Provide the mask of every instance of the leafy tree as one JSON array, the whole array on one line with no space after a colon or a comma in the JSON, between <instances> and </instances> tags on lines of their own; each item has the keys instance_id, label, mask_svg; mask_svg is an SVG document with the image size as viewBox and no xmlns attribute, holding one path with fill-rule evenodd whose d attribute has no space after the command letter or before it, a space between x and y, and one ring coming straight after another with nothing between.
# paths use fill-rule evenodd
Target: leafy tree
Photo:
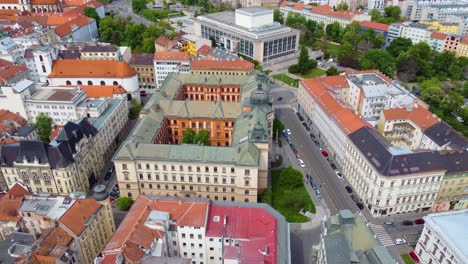
<instances>
[{"instance_id":1,"label":"leafy tree","mask_svg":"<svg viewBox=\"0 0 468 264\"><path fill-rule=\"evenodd\" d=\"M299 187L303 184L302 181L302 173L299 171L295 169L290 166L287 167L282 169L280 175L279 184L286 189L293 190Z\"/></svg>"},{"instance_id":2,"label":"leafy tree","mask_svg":"<svg viewBox=\"0 0 468 264\"><path fill-rule=\"evenodd\" d=\"M444 97L444 93L440 87L430 87L421 91L421 96L424 101L428 103L431 107L431 109L439 108L440 107Z\"/></svg>"},{"instance_id":3,"label":"leafy tree","mask_svg":"<svg viewBox=\"0 0 468 264\"><path fill-rule=\"evenodd\" d=\"M368 50L359 60L359 64L363 70L376 69L391 78L393 78L396 70L396 63L394 58L385 50Z\"/></svg>"},{"instance_id":4,"label":"leafy tree","mask_svg":"<svg viewBox=\"0 0 468 264\"><path fill-rule=\"evenodd\" d=\"M341 28L339 23L337 22L333 22L335 23L329 24L326 27L326 34L327 38L335 42L339 42L340 40L341 32Z\"/></svg>"},{"instance_id":5,"label":"leafy tree","mask_svg":"<svg viewBox=\"0 0 468 264\"><path fill-rule=\"evenodd\" d=\"M285 128L284 124L278 119L280 118L274 118L273 125L273 137L275 138L277 137L277 133L281 134L282 132Z\"/></svg>"},{"instance_id":6,"label":"leafy tree","mask_svg":"<svg viewBox=\"0 0 468 264\"><path fill-rule=\"evenodd\" d=\"M361 28L359 23L352 23L348 25L347 25L343 31L342 35L341 40L342 43L346 41L352 44L353 48L356 48L360 38L360 30Z\"/></svg>"},{"instance_id":7,"label":"leafy tree","mask_svg":"<svg viewBox=\"0 0 468 264\"><path fill-rule=\"evenodd\" d=\"M204 130L199 130L195 137L194 138L194 144L199 144L209 146L210 144L210 133L209 131L202 129Z\"/></svg>"},{"instance_id":8,"label":"leafy tree","mask_svg":"<svg viewBox=\"0 0 468 264\"><path fill-rule=\"evenodd\" d=\"M419 71L419 66L418 61L407 52L405 52L400 54L396 60L397 60L397 64L396 65L398 73L400 79L407 82L416 80L417 74Z\"/></svg>"},{"instance_id":9,"label":"leafy tree","mask_svg":"<svg viewBox=\"0 0 468 264\"><path fill-rule=\"evenodd\" d=\"M85 7L83 10L83 15L88 17L91 18L95 19L97 25L99 26L100 18L95 8L91 7Z\"/></svg>"},{"instance_id":10,"label":"leafy tree","mask_svg":"<svg viewBox=\"0 0 468 264\"><path fill-rule=\"evenodd\" d=\"M338 68L336 68L332 66L333 67L331 67L326 70L326 75L329 76L334 76L339 75L339 73L337 69Z\"/></svg>"},{"instance_id":11,"label":"leafy tree","mask_svg":"<svg viewBox=\"0 0 468 264\"><path fill-rule=\"evenodd\" d=\"M420 85L422 90L428 89L431 88L441 88L441 85L439 79L435 77L426 80L422 82L421 83Z\"/></svg>"},{"instance_id":12,"label":"leafy tree","mask_svg":"<svg viewBox=\"0 0 468 264\"><path fill-rule=\"evenodd\" d=\"M357 10L364 10L365 8L365 6L361 4L362 5L357 6L356 9Z\"/></svg>"},{"instance_id":13,"label":"leafy tree","mask_svg":"<svg viewBox=\"0 0 468 264\"><path fill-rule=\"evenodd\" d=\"M143 33L145 32L146 28L143 24L137 23L128 23L125 28L124 34L125 36L125 40L124 40L126 44L133 48L135 48L141 44L143 40Z\"/></svg>"},{"instance_id":14,"label":"leafy tree","mask_svg":"<svg viewBox=\"0 0 468 264\"><path fill-rule=\"evenodd\" d=\"M143 10L146 9L146 0L132 0L132 8L133 12L138 14L139 13Z\"/></svg>"},{"instance_id":15,"label":"leafy tree","mask_svg":"<svg viewBox=\"0 0 468 264\"><path fill-rule=\"evenodd\" d=\"M306 23L306 18L300 14L298 13L293 12L289 12L286 18L285 25L290 27L298 29L302 29Z\"/></svg>"},{"instance_id":16,"label":"leafy tree","mask_svg":"<svg viewBox=\"0 0 468 264\"><path fill-rule=\"evenodd\" d=\"M298 68L300 73L302 74L306 74L309 69L310 66L309 61L309 56L307 48L304 46L302 46L301 49L298 60Z\"/></svg>"},{"instance_id":17,"label":"leafy tree","mask_svg":"<svg viewBox=\"0 0 468 264\"><path fill-rule=\"evenodd\" d=\"M390 23L396 22L400 20L401 11L399 6L389 6L384 8L384 16L391 19L392 22Z\"/></svg>"},{"instance_id":18,"label":"leafy tree","mask_svg":"<svg viewBox=\"0 0 468 264\"><path fill-rule=\"evenodd\" d=\"M463 70L459 65L453 64L448 69L449 74L452 79L457 80L462 80L464 77Z\"/></svg>"},{"instance_id":19,"label":"leafy tree","mask_svg":"<svg viewBox=\"0 0 468 264\"><path fill-rule=\"evenodd\" d=\"M42 111L36 118L35 129L36 127L40 140L41 140L46 143L50 143L50 134L52 130L52 118L51 118L44 113Z\"/></svg>"},{"instance_id":20,"label":"leafy tree","mask_svg":"<svg viewBox=\"0 0 468 264\"><path fill-rule=\"evenodd\" d=\"M339 46L338 53L338 57L341 62L341 58L348 56L350 56L354 54L354 50L352 45L348 42L344 42Z\"/></svg>"},{"instance_id":21,"label":"leafy tree","mask_svg":"<svg viewBox=\"0 0 468 264\"><path fill-rule=\"evenodd\" d=\"M402 53L407 51L411 48L412 44L412 43L411 39L398 37L392 41L386 49L392 56L396 58L397 57Z\"/></svg>"},{"instance_id":22,"label":"leafy tree","mask_svg":"<svg viewBox=\"0 0 468 264\"><path fill-rule=\"evenodd\" d=\"M348 10L349 8L347 4L345 3L340 3L336 8L337 11L341 11Z\"/></svg>"},{"instance_id":23,"label":"leafy tree","mask_svg":"<svg viewBox=\"0 0 468 264\"><path fill-rule=\"evenodd\" d=\"M429 61L432 59L433 51L431 47L425 42L422 42L418 43L409 48L408 52L413 56L418 59L425 61Z\"/></svg>"},{"instance_id":24,"label":"leafy tree","mask_svg":"<svg viewBox=\"0 0 468 264\"><path fill-rule=\"evenodd\" d=\"M443 107L446 113L457 112L458 112L461 107L464 103L464 99L463 96L458 93L454 91L450 91L443 104Z\"/></svg>"},{"instance_id":25,"label":"leafy tree","mask_svg":"<svg viewBox=\"0 0 468 264\"><path fill-rule=\"evenodd\" d=\"M100 21L99 28L99 33L101 42L106 42L118 45L124 40L124 34L125 26L128 22L128 21L119 16L115 17L110 16L106 16Z\"/></svg>"},{"instance_id":26,"label":"leafy tree","mask_svg":"<svg viewBox=\"0 0 468 264\"><path fill-rule=\"evenodd\" d=\"M277 9L275 9L274 12L274 21L278 22L282 24L284 23L284 16L282 12Z\"/></svg>"},{"instance_id":27,"label":"leafy tree","mask_svg":"<svg viewBox=\"0 0 468 264\"><path fill-rule=\"evenodd\" d=\"M196 136L196 132L191 128L187 128L183 134L183 137L182 142L185 143L189 144L193 144L195 136Z\"/></svg>"},{"instance_id":28,"label":"leafy tree","mask_svg":"<svg viewBox=\"0 0 468 264\"><path fill-rule=\"evenodd\" d=\"M129 110L128 118L130 119L134 119L138 118L138 116L142 108L142 105L135 100L137 99L132 99L131 102L131 106Z\"/></svg>"},{"instance_id":29,"label":"leafy tree","mask_svg":"<svg viewBox=\"0 0 468 264\"><path fill-rule=\"evenodd\" d=\"M121 210L124 211L128 211L134 202L130 197L119 197L116 201L115 205Z\"/></svg>"}]
</instances>

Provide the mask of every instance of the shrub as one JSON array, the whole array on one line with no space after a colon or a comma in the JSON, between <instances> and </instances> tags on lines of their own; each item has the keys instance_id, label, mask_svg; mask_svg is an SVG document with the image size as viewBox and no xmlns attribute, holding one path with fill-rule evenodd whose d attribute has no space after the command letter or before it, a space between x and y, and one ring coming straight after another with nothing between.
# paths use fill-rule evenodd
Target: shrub
<instances>
[{"instance_id":1,"label":"shrub","mask_svg":"<svg viewBox=\"0 0 468 264\"><path fill-rule=\"evenodd\" d=\"M266 203L271 205L272 203L272 201L273 193L271 188L267 188L269 189L265 190L261 197L261 199L260 199L262 203Z\"/></svg>"},{"instance_id":2,"label":"shrub","mask_svg":"<svg viewBox=\"0 0 468 264\"><path fill-rule=\"evenodd\" d=\"M132 205L134 201L129 197L119 197L116 202L116 205L120 210L125 211L129 210Z\"/></svg>"},{"instance_id":3,"label":"shrub","mask_svg":"<svg viewBox=\"0 0 468 264\"><path fill-rule=\"evenodd\" d=\"M300 70L297 64L295 64L290 66L289 65L288 72L290 73L294 73L292 74L296 73L299 73L299 69Z\"/></svg>"}]
</instances>

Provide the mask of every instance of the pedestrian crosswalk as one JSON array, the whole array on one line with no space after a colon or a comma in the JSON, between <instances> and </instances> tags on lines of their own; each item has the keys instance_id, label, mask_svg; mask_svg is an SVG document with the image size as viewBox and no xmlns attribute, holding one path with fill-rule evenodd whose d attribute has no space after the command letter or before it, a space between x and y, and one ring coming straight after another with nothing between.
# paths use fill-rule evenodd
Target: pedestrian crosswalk
<instances>
[{"instance_id":1,"label":"pedestrian crosswalk","mask_svg":"<svg viewBox=\"0 0 468 264\"><path fill-rule=\"evenodd\" d=\"M381 225L374 224L372 223L367 224L374 234L376 238L382 245L386 247L394 245L394 243L390 236L388 234L384 227Z\"/></svg>"},{"instance_id":2,"label":"pedestrian crosswalk","mask_svg":"<svg viewBox=\"0 0 468 264\"><path fill-rule=\"evenodd\" d=\"M329 208L325 201L323 200L325 199L321 199L320 202L325 212L327 218L329 218L331 213Z\"/></svg>"}]
</instances>

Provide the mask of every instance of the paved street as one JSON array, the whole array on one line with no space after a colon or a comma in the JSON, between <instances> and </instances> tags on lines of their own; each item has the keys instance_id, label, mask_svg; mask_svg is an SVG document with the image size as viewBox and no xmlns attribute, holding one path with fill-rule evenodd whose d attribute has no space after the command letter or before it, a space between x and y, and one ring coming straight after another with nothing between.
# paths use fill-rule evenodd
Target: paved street
<instances>
[{"instance_id":1,"label":"paved street","mask_svg":"<svg viewBox=\"0 0 468 264\"><path fill-rule=\"evenodd\" d=\"M148 26L152 24L152 22L139 15L133 13L130 0L114 0L113 2L106 5L105 6L105 10L106 14L107 12L119 15L126 17L130 16L131 17L133 22L138 23L144 24L144 25Z\"/></svg>"}]
</instances>

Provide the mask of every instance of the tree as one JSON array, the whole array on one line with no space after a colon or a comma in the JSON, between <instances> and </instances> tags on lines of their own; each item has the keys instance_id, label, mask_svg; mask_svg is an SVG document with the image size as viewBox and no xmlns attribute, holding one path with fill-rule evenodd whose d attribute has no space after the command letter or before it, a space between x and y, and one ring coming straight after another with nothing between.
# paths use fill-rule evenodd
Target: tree
<instances>
[{"instance_id":1,"label":"tree","mask_svg":"<svg viewBox=\"0 0 468 264\"><path fill-rule=\"evenodd\" d=\"M125 26L128 22L120 17L105 16L100 22L99 27L99 33L101 42L106 42L118 45L122 42L124 38L124 34Z\"/></svg>"},{"instance_id":2,"label":"tree","mask_svg":"<svg viewBox=\"0 0 468 264\"><path fill-rule=\"evenodd\" d=\"M309 56L307 48L305 46L301 46L301 49L300 54L298 60L298 68L300 73L304 75L305 74L306 74L309 69Z\"/></svg>"},{"instance_id":3,"label":"tree","mask_svg":"<svg viewBox=\"0 0 468 264\"><path fill-rule=\"evenodd\" d=\"M280 118L274 118L273 125L273 137L275 138L277 137L277 133L281 134L282 132L285 128L284 124L278 119Z\"/></svg>"},{"instance_id":4,"label":"tree","mask_svg":"<svg viewBox=\"0 0 468 264\"><path fill-rule=\"evenodd\" d=\"M411 39L398 37L393 40L386 49L394 58L398 57L401 53L408 51L412 46L412 42Z\"/></svg>"},{"instance_id":5,"label":"tree","mask_svg":"<svg viewBox=\"0 0 468 264\"><path fill-rule=\"evenodd\" d=\"M335 42L339 42L340 40L341 32L341 28L339 23L337 22L333 22L335 23L329 24L326 27L326 34L327 38Z\"/></svg>"},{"instance_id":6,"label":"tree","mask_svg":"<svg viewBox=\"0 0 468 264\"><path fill-rule=\"evenodd\" d=\"M402 81L410 82L416 80L417 74L419 71L419 65L416 59L411 56L408 52L403 52L397 57L397 61L396 68L397 66L398 75Z\"/></svg>"},{"instance_id":7,"label":"tree","mask_svg":"<svg viewBox=\"0 0 468 264\"><path fill-rule=\"evenodd\" d=\"M307 20L306 19L305 17L298 13L293 12L289 12L286 18L285 25L290 27L298 29L302 29L305 25Z\"/></svg>"},{"instance_id":8,"label":"tree","mask_svg":"<svg viewBox=\"0 0 468 264\"><path fill-rule=\"evenodd\" d=\"M52 118L51 118L44 113L42 111L36 118L35 129L36 127L40 140L41 140L46 143L50 143L50 134L52 130Z\"/></svg>"},{"instance_id":9,"label":"tree","mask_svg":"<svg viewBox=\"0 0 468 264\"><path fill-rule=\"evenodd\" d=\"M443 104L443 107L446 113L457 112L458 112L461 107L464 103L464 99L463 96L458 93L454 91L450 91Z\"/></svg>"},{"instance_id":10,"label":"tree","mask_svg":"<svg viewBox=\"0 0 468 264\"><path fill-rule=\"evenodd\" d=\"M361 28L359 23L352 23L348 25L347 25L344 30L343 30L341 39L341 43L346 42L344 41L351 43L354 49L356 48L360 38L360 30Z\"/></svg>"},{"instance_id":11,"label":"tree","mask_svg":"<svg viewBox=\"0 0 468 264\"><path fill-rule=\"evenodd\" d=\"M347 4L345 3L340 3L336 8L337 11L341 11L348 10L349 8Z\"/></svg>"},{"instance_id":12,"label":"tree","mask_svg":"<svg viewBox=\"0 0 468 264\"><path fill-rule=\"evenodd\" d=\"M326 75L329 76L334 76L339 75L339 73L337 69L338 68L336 68L332 66L333 67L331 67L326 70Z\"/></svg>"},{"instance_id":13,"label":"tree","mask_svg":"<svg viewBox=\"0 0 468 264\"><path fill-rule=\"evenodd\" d=\"M143 10L146 9L146 0L132 0L132 8L133 12L138 14L139 13Z\"/></svg>"},{"instance_id":14,"label":"tree","mask_svg":"<svg viewBox=\"0 0 468 264\"><path fill-rule=\"evenodd\" d=\"M421 89L423 90L431 88L441 88L441 85L439 79L435 77L428 79L420 83Z\"/></svg>"},{"instance_id":15,"label":"tree","mask_svg":"<svg viewBox=\"0 0 468 264\"><path fill-rule=\"evenodd\" d=\"M196 132L191 128L187 128L183 134L183 138L182 141L183 143L192 144L194 143L194 139L196 135Z\"/></svg>"},{"instance_id":16,"label":"tree","mask_svg":"<svg viewBox=\"0 0 468 264\"><path fill-rule=\"evenodd\" d=\"M391 56L389 52L385 50L368 50L359 60L359 64L363 70L376 69L391 78L393 78L396 70L396 63L395 59Z\"/></svg>"},{"instance_id":17,"label":"tree","mask_svg":"<svg viewBox=\"0 0 468 264\"><path fill-rule=\"evenodd\" d=\"M448 69L449 74L452 79L457 80L462 80L464 78L463 69L459 66L455 64L452 64Z\"/></svg>"},{"instance_id":18,"label":"tree","mask_svg":"<svg viewBox=\"0 0 468 264\"><path fill-rule=\"evenodd\" d=\"M274 21L279 22L281 24L285 23L284 22L284 16L282 12L277 9L275 9L274 12Z\"/></svg>"},{"instance_id":19,"label":"tree","mask_svg":"<svg viewBox=\"0 0 468 264\"><path fill-rule=\"evenodd\" d=\"M83 10L83 15L88 17L91 18L95 19L97 25L99 26L100 18L95 8L91 7L85 7Z\"/></svg>"},{"instance_id":20,"label":"tree","mask_svg":"<svg viewBox=\"0 0 468 264\"><path fill-rule=\"evenodd\" d=\"M410 47L408 51L410 54L411 55L418 59L428 62L429 61L432 59L433 51L431 47L425 42L420 42Z\"/></svg>"},{"instance_id":21,"label":"tree","mask_svg":"<svg viewBox=\"0 0 468 264\"><path fill-rule=\"evenodd\" d=\"M131 102L131 106L129 110L128 118L130 119L134 119L138 118L139 112L141 111L142 107L142 105L135 100L137 99L132 99Z\"/></svg>"},{"instance_id":22,"label":"tree","mask_svg":"<svg viewBox=\"0 0 468 264\"><path fill-rule=\"evenodd\" d=\"M287 167L282 169L279 176L279 184L286 189L293 190L299 187L303 184L302 181L302 173L299 171L295 169L290 166Z\"/></svg>"},{"instance_id":23,"label":"tree","mask_svg":"<svg viewBox=\"0 0 468 264\"><path fill-rule=\"evenodd\" d=\"M430 105L432 109L435 109L440 107L444 97L444 93L441 88L437 87L430 87L421 91L421 96L424 101Z\"/></svg>"},{"instance_id":24,"label":"tree","mask_svg":"<svg viewBox=\"0 0 468 264\"><path fill-rule=\"evenodd\" d=\"M391 23L396 22L400 20L401 11L399 6L389 6L384 8L384 16L391 19Z\"/></svg>"},{"instance_id":25,"label":"tree","mask_svg":"<svg viewBox=\"0 0 468 264\"><path fill-rule=\"evenodd\" d=\"M339 46L338 53L338 57L341 63L341 58L348 56L349 56L353 55L354 51L353 46L348 42L344 42Z\"/></svg>"},{"instance_id":26,"label":"tree","mask_svg":"<svg viewBox=\"0 0 468 264\"><path fill-rule=\"evenodd\" d=\"M210 132L206 130L202 129L204 130L199 130L194 139L193 143L195 144L199 144L207 146L211 145L210 144Z\"/></svg>"},{"instance_id":27,"label":"tree","mask_svg":"<svg viewBox=\"0 0 468 264\"><path fill-rule=\"evenodd\" d=\"M134 202L130 197L119 197L116 201L115 205L120 209L118 210L127 211L128 211Z\"/></svg>"}]
</instances>

